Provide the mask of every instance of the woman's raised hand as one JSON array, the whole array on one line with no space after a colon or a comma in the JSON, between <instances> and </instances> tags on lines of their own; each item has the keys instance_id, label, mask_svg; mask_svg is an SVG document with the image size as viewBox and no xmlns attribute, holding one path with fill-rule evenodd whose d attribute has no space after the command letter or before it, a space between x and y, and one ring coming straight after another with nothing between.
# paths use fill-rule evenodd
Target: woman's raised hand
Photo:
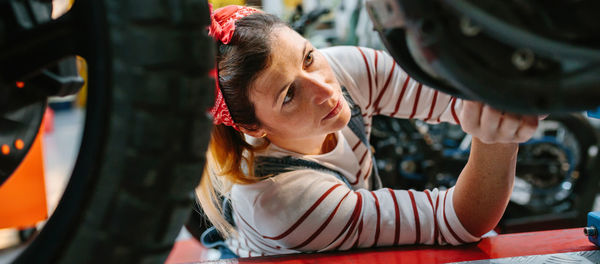
<instances>
[{"instance_id":1,"label":"woman's raised hand","mask_svg":"<svg viewBox=\"0 0 600 264\"><path fill-rule=\"evenodd\" d=\"M460 121L463 131L477 138L482 142L486 144L505 143L520 143L525 142L533 136L539 124L539 120L546 117L540 117L533 115L523 115L508 113L496 110L488 105L478 102L464 100L462 110L459 116Z\"/></svg>"}]
</instances>

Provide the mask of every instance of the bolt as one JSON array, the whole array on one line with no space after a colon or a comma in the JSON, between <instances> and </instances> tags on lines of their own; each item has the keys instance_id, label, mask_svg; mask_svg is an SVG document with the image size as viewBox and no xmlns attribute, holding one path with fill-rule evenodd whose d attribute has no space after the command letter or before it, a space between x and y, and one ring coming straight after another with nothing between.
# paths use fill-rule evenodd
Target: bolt
<instances>
[{"instance_id":1,"label":"bolt","mask_svg":"<svg viewBox=\"0 0 600 264\"><path fill-rule=\"evenodd\" d=\"M584 227L584 233L585 235L594 237L598 235L598 232L595 226L590 226L592 227Z\"/></svg>"},{"instance_id":2,"label":"bolt","mask_svg":"<svg viewBox=\"0 0 600 264\"><path fill-rule=\"evenodd\" d=\"M530 69L533 65L535 61L535 56L533 52L529 49L517 49L513 54L511 59L513 64L518 70L523 71Z\"/></svg>"},{"instance_id":3,"label":"bolt","mask_svg":"<svg viewBox=\"0 0 600 264\"><path fill-rule=\"evenodd\" d=\"M481 32L481 28L478 26L472 23L470 19L466 17L462 17L460 20L460 28L462 33L467 36L472 37L477 35Z\"/></svg>"}]
</instances>

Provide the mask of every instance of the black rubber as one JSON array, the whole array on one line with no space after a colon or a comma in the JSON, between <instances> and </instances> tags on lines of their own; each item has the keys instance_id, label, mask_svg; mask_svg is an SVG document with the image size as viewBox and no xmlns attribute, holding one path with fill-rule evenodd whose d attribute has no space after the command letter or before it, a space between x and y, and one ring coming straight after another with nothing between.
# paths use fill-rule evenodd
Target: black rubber
<instances>
[{"instance_id":1,"label":"black rubber","mask_svg":"<svg viewBox=\"0 0 600 264\"><path fill-rule=\"evenodd\" d=\"M194 189L199 182L203 169L211 124L206 112L213 100L214 80L206 74L214 65L214 43L205 30L209 22L209 8L206 0L144 1L138 0L77 0L73 8L91 11L82 20L82 26L90 35L83 56L88 63L89 75L88 103L81 149L69 184L56 210L39 235L14 263L163 263L171 250L174 241L191 210Z\"/></svg>"}]
</instances>

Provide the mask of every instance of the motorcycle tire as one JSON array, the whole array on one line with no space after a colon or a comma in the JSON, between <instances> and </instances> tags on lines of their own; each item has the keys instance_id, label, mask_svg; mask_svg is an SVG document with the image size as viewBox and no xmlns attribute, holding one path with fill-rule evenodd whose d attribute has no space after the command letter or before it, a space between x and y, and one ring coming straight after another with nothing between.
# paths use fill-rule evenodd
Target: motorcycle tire
<instances>
[{"instance_id":1,"label":"motorcycle tire","mask_svg":"<svg viewBox=\"0 0 600 264\"><path fill-rule=\"evenodd\" d=\"M80 150L70 180L57 208L40 233L16 259L14 263L163 263L191 210L194 199L193 192L202 175L211 127L211 121L205 112L213 101L214 81L208 74L215 61L214 43L207 33L206 27L210 21L207 0L146 1L127 0L76 0L72 9L85 10L78 27L85 36L82 57L87 61L89 81L86 115Z\"/></svg>"}]
</instances>

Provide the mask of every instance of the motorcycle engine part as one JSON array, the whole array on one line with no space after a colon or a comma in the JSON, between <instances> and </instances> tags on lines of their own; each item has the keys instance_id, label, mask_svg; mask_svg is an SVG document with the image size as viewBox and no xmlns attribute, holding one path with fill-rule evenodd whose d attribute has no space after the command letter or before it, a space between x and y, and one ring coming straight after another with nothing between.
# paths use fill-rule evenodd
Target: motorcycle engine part
<instances>
[{"instance_id":1,"label":"motorcycle engine part","mask_svg":"<svg viewBox=\"0 0 600 264\"><path fill-rule=\"evenodd\" d=\"M481 101L501 110L528 114L561 113L592 109L600 106L600 24L595 22L597 14L600 10L600 2L593 0L569 1L526 1L462 0L452 1L430 0L419 1L405 0L368 0L366 4L367 10L386 47L399 65L413 78L423 84L462 98Z\"/></svg>"}]
</instances>

